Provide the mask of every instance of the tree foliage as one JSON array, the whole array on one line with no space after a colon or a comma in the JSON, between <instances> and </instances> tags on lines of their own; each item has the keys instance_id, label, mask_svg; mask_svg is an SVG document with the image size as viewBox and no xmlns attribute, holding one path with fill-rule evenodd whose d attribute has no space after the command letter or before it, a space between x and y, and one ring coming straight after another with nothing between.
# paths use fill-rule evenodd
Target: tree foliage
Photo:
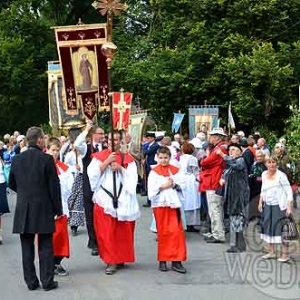
<instances>
[{"instance_id":1,"label":"tree foliage","mask_svg":"<svg viewBox=\"0 0 300 300\"><path fill-rule=\"evenodd\" d=\"M187 114L188 105L209 103L222 105L221 111L222 123L227 124L226 106L232 101L234 115L241 129L263 126L280 134L283 130L283 121L288 118L291 112L289 107L297 103L300 67L300 42L298 35L300 24L298 19L300 0L283 1L279 0L203 0L199 1L185 0L128 0L128 11L114 18L114 41L120 50L114 61L112 73L113 89L117 90L122 87L140 97L143 108L149 109L160 129L169 129L174 113L180 110ZM105 18L100 16L92 7L92 0L5 0L0 3L0 101L2 109L0 113L1 132L10 131L16 128L22 130L29 125L47 122L47 77L45 72L47 61L56 59L55 40L50 26L76 24L79 18L86 23L105 22Z\"/></svg>"}]
</instances>

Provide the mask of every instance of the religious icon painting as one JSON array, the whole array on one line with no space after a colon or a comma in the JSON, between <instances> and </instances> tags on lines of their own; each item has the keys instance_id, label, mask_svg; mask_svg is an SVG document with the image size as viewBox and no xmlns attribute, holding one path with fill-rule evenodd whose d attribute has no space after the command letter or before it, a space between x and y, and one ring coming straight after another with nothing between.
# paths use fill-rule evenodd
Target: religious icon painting
<instances>
[{"instance_id":1,"label":"religious icon painting","mask_svg":"<svg viewBox=\"0 0 300 300\"><path fill-rule=\"evenodd\" d=\"M128 131L136 145L140 145L141 143L141 139L147 117L147 112L142 112L144 113L132 114L130 116Z\"/></svg>"},{"instance_id":2,"label":"religious icon painting","mask_svg":"<svg viewBox=\"0 0 300 300\"><path fill-rule=\"evenodd\" d=\"M192 138L196 136L197 132L202 131L206 132L210 131L218 125L219 110L219 107L215 105L202 105L200 106L190 106L189 111L189 134L190 138Z\"/></svg>"},{"instance_id":3,"label":"religious icon painting","mask_svg":"<svg viewBox=\"0 0 300 300\"><path fill-rule=\"evenodd\" d=\"M98 92L98 64L95 49L92 47L86 48L88 47L81 47L77 50L75 48L72 54L72 59L73 73L74 75L76 88L78 93L81 93L94 91Z\"/></svg>"}]
</instances>

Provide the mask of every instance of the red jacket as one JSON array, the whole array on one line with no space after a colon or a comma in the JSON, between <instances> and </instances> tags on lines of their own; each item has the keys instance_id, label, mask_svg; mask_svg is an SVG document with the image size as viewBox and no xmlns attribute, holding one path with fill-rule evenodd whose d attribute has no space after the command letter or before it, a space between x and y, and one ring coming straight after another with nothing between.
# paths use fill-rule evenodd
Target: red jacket
<instances>
[{"instance_id":1,"label":"red jacket","mask_svg":"<svg viewBox=\"0 0 300 300\"><path fill-rule=\"evenodd\" d=\"M222 141L215 145L214 149L213 150L209 156L205 158L201 161L200 182L200 192L204 192L207 190L213 190L217 189L220 185L219 186L219 181L222 175L223 171L225 167L225 163L222 157L216 154L217 150L221 149L223 153L227 154L227 143Z\"/></svg>"}]
</instances>

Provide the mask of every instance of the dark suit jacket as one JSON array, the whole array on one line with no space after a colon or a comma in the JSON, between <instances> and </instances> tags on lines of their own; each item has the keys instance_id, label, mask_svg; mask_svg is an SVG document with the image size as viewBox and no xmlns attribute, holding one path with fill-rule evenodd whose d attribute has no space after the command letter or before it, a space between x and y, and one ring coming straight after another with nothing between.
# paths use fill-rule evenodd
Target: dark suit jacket
<instances>
[{"instance_id":1,"label":"dark suit jacket","mask_svg":"<svg viewBox=\"0 0 300 300\"><path fill-rule=\"evenodd\" d=\"M53 233L55 230L55 223L54 216L62 214L62 204L59 179L57 173L53 157L45 153L37 146L30 146L28 150L14 157L12 162L9 180L9 187L17 193L17 203L14 218L13 233Z\"/></svg>"},{"instance_id":2,"label":"dark suit jacket","mask_svg":"<svg viewBox=\"0 0 300 300\"><path fill-rule=\"evenodd\" d=\"M89 199L91 199L93 194L91 190L89 179L87 173L87 169L92 159L91 156L94 152L97 152L97 148L96 150L90 143L87 143L87 150L86 154L83 158L82 160L83 164L83 192L84 198ZM106 149L108 147L102 146L102 150Z\"/></svg>"},{"instance_id":3,"label":"dark suit jacket","mask_svg":"<svg viewBox=\"0 0 300 300\"><path fill-rule=\"evenodd\" d=\"M145 152L144 150L144 154L146 157L146 173L149 174L151 170L151 165L155 165L158 163L155 160L155 156L157 152L157 151L161 146L156 142L154 142Z\"/></svg>"}]
</instances>

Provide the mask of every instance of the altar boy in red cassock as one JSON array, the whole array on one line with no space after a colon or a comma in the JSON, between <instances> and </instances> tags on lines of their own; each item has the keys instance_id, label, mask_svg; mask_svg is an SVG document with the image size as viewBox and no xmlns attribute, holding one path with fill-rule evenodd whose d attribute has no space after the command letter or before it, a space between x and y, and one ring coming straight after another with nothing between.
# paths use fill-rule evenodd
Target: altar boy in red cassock
<instances>
[{"instance_id":1,"label":"altar boy in red cassock","mask_svg":"<svg viewBox=\"0 0 300 300\"><path fill-rule=\"evenodd\" d=\"M165 147L161 147L157 152L158 164L150 172L148 179L148 196L151 201L157 229L158 245L158 251L159 271L168 271L166 262L171 261L173 270L180 273L186 273L186 269L183 267L181 262L186 260L186 248L185 235L182 223L180 207L182 206L181 202L184 201L181 189L184 185L184 177L179 168L169 164L171 156L169 148Z\"/></svg>"},{"instance_id":2,"label":"altar boy in red cassock","mask_svg":"<svg viewBox=\"0 0 300 300\"><path fill-rule=\"evenodd\" d=\"M68 225L69 210L68 209L68 199L71 193L74 180L72 174L69 170L67 165L58 160L61 145L59 140L56 138L50 138L47 147L47 153L53 156L55 163L59 179L60 179L61 191L62 204L63 210L63 215L55 220L55 231L53 235L54 262L55 266L55 274L61 276L67 276L68 272L62 267L61 262L64 257L69 257L70 255Z\"/></svg>"},{"instance_id":3,"label":"altar boy in red cassock","mask_svg":"<svg viewBox=\"0 0 300 300\"><path fill-rule=\"evenodd\" d=\"M133 158L129 153L120 153L121 140L121 136L119 132L113 134L113 142L110 135L108 142L108 149L93 154L93 158L87 170L92 191L94 192L93 199L95 203L94 208L94 225L99 251L100 258L107 264L105 271L106 275L113 275L117 270L117 268L123 266L125 262L135 262L134 249L134 236L135 222L140 216L140 212L136 194L136 188L138 177L136 164ZM116 180L116 194L118 201L118 206L116 209L113 204L113 172L115 172ZM114 146L115 152L111 152L111 145L114 141Z\"/></svg>"}]
</instances>

